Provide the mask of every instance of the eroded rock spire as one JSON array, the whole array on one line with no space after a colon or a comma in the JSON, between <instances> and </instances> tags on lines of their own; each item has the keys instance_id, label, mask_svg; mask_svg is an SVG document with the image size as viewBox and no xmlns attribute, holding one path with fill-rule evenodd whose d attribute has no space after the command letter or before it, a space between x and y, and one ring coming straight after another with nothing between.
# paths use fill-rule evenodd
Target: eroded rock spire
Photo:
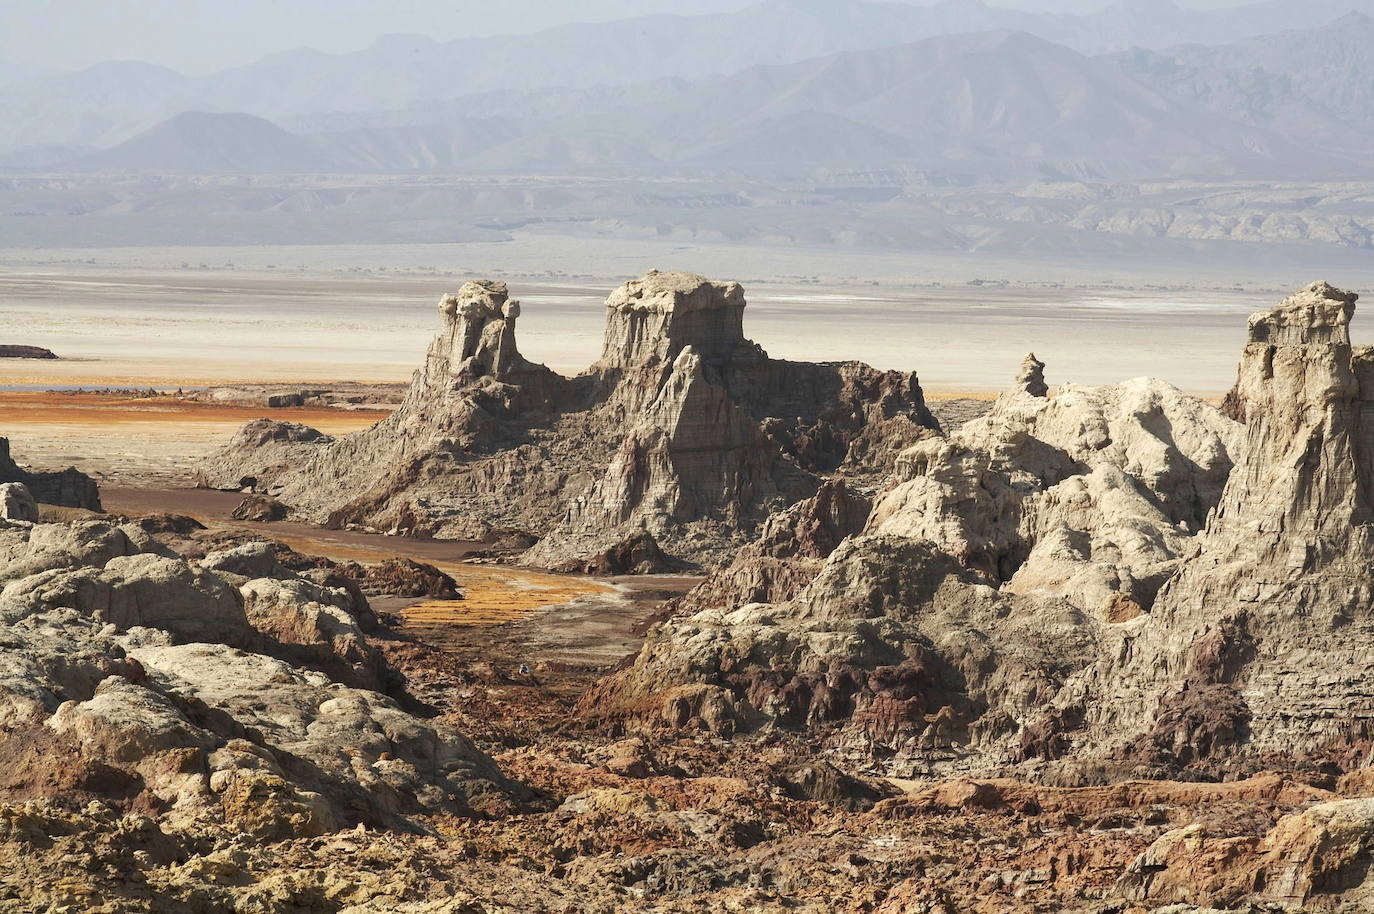
<instances>
[{"instance_id":1,"label":"eroded rock spire","mask_svg":"<svg viewBox=\"0 0 1374 914\"><path fill-rule=\"evenodd\" d=\"M520 302L509 298L506 283L487 280L476 280L465 282L457 294L444 295L439 304L439 310L445 321L445 328L431 348L428 361L432 374L446 373L468 377L492 376L500 380L525 364L516 345L515 324L520 312Z\"/></svg>"},{"instance_id":2,"label":"eroded rock spire","mask_svg":"<svg viewBox=\"0 0 1374 914\"><path fill-rule=\"evenodd\" d=\"M1034 353L1028 353L1022 361L1014 384L1032 396L1043 397L1048 396L1048 388L1044 378L1045 363L1039 360Z\"/></svg>"}]
</instances>

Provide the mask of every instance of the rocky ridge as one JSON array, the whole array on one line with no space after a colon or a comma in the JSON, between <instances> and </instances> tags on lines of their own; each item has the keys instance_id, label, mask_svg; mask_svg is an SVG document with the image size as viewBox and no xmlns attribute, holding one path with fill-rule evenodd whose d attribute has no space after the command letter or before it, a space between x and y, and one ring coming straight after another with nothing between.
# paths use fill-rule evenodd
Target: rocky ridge
<instances>
[{"instance_id":1,"label":"rocky ridge","mask_svg":"<svg viewBox=\"0 0 1374 914\"><path fill-rule=\"evenodd\" d=\"M772 511L808 497L836 470L873 485L888 469L895 449L935 428L915 375L877 371L858 363L816 364L775 360L743 336L744 290L736 283L715 283L693 274L651 272L610 295L602 357L583 374L567 379L520 356L514 334L521 308L501 282L473 281L439 303L444 326L397 412L370 429L336 440L302 426L266 420L251 423L201 471L204 485L269 494L309 521L478 541L514 527L541 537L523 560L548 567L598 564L595 557L645 532L669 555L690 562L709 561L746 542Z\"/></svg>"},{"instance_id":2,"label":"rocky ridge","mask_svg":"<svg viewBox=\"0 0 1374 914\"><path fill-rule=\"evenodd\" d=\"M1358 772L1371 764L1366 644L1369 598L1367 440L1361 425L1371 349L1348 344L1355 295L1318 283L1252 319L1230 410L1244 425L1158 381L1140 379L1105 388L1061 387L1049 398L1034 359L988 415L904 450L890 485L876 500L862 532L843 541L797 593L759 604L751 572L770 570L758 556L706 582L712 595L651 631L640 654L587 698L589 711L657 725L728 733L774 726L815 728L833 747L879 771L902 774L1017 771L1069 784L1162 772L1240 773L1275 764Z\"/></svg>"}]
</instances>

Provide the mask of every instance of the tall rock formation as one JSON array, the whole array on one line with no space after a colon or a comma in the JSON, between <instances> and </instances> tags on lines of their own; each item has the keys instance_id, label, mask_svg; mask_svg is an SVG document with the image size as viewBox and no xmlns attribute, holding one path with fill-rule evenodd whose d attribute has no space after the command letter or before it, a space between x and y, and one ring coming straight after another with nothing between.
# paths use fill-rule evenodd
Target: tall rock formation
<instances>
[{"instance_id":1,"label":"tall rock formation","mask_svg":"<svg viewBox=\"0 0 1374 914\"><path fill-rule=\"evenodd\" d=\"M1357 296L1317 282L1270 310L1252 315L1233 397L1245 419L1245 440L1238 463L1193 555L1160 593L1152 614L1120 632L1120 646L1059 702L1067 705L1111 682L1072 738L1083 753L1104 752L1154 763L1207 765L1238 757L1258 766L1278 758L1359 768L1374 762L1374 651L1374 544L1370 537L1374 490L1374 347L1351 347L1348 330Z\"/></svg>"},{"instance_id":2,"label":"tall rock formation","mask_svg":"<svg viewBox=\"0 0 1374 914\"><path fill-rule=\"evenodd\" d=\"M604 371L633 368L645 362L672 363L684 348L692 347L698 356L713 364L728 363L738 346L747 345L743 331L743 314L746 303L743 287L736 283L714 283L690 273L652 271L643 278L626 283L612 293L606 301L607 316L602 355L593 370Z\"/></svg>"},{"instance_id":3,"label":"tall rock formation","mask_svg":"<svg viewBox=\"0 0 1374 914\"><path fill-rule=\"evenodd\" d=\"M1374 570L1372 481L1374 473L1374 347L1351 347L1347 330L1356 296L1319 283L1252 318L1231 407L1245 426L1159 382L1141 379L1106 388L1062 388L1052 399L1035 394L1030 371L988 413L951 436L920 441L901 455L897 477L876 501L864 531L836 547L807 586L775 603L739 600L760 591L749 575L715 576L708 602L652 631L640 655L587 699L592 710L675 726L696 725L727 731L767 722L835 729L841 746L881 746L884 765L918 771L988 770L1016 764L1051 780L1076 781L1193 769L1233 775L1273 765L1352 770L1374 766Z\"/></svg>"},{"instance_id":4,"label":"tall rock formation","mask_svg":"<svg viewBox=\"0 0 1374 914\"><path fill-rule=\"evenodd\" d=\"M519 307L502 283L470 282L440 302L443 326L398 412L371 429L336 440L304 427L264 421L250 424L203 468L204 484L271 494L309 520L477 540L500 528L519 528L542 538L525 560L550 567L574 566L647 532L671 555L690 561L713 561L744 542L770 512L815 494L824 477L837 471L871 486L890 469L896 451L934 428L915 375L874 370L858 363L818 364L774 360L743 335L744 291L737 283L715 283L695 274L655 271L616 290L607 300L603 354L585 373L567 379L520 357L514 336Z\"/></svg>"}]
</instances>

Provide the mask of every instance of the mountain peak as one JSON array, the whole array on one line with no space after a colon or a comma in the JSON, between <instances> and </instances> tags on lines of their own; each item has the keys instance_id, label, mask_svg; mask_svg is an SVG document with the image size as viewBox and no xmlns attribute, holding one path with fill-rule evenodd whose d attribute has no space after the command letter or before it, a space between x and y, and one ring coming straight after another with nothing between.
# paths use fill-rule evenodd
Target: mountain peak
<instances>
[{"instance_id":1,"label":"mountain peak","mask_svg":"<svg viewBox=\"0 0 1374 914\"><path fill-rule=\"evenodd\" d=\"M263 118L241 112L218 112L198 110L181 112L121 144L75 161L69 167L75 171L190 172L296 173L328 170L327 157L308 141Z\"/></svg>"}]
</instances>

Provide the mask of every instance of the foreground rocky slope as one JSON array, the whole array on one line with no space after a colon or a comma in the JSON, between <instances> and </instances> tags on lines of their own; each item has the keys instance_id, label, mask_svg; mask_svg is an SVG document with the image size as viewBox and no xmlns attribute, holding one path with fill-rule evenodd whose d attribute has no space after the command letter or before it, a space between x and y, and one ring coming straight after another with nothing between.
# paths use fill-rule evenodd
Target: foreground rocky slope
<instances>
[{"instance_id":1,"label":"foreground rocky slope","mask_svg":"<svg viewBox=\"0 0 1374 914\"><path fill-rule=\"evenodd\" d=\"M157 516L60 524L8 523L0 533L0 911L189 912L617 912L621 911L1080 912L1218 910L1357 910L1371 898L1365 875L1374 840L1374 798L1374 779L1315 772L1261 775L1228 783L1128 782L1099 787L1055 788L1002 777L913 782L869 777L806 730L738 733L732 741L701 731L621 733L587 725L538 680L500 672L510 659L486 645L468 654L444 654L374 628L370 611L338 567L244 535L201 530L187 518ZM754 554L806 568L861 518L867 503L835 483L776 518ZM422 720L379 691L386 671L426 684L443 712Z\"/></svg>"},{"instance_id":2,"label":"foreground rocky slope","mask_svg":"<svg viewBox=\"0 0 1374 914\"><path fill-rule=\"evenodd\" d=\"M416 828L412 815L425 812L480 813L508 807L512 789L488 758L457 732L415 718L378 690L387 687L388 667L362 633L371 616L360 593L323 569L298 573L280 564L272 546L258 542L210 552L197 560L182 558L140 524L93 520L67 524L0 523L0 787L10 799L108 802L115 809L159 815L164 828L241 832L261 840L318 834L355 824Z\"/></svg>"},{"instance_id":3,"label":"foreground rocky slope","mask_svg":"<svg viewBox=\"0 0 1374 914\"><path fill-rule=\"evenodd\" d=\"M723 555L730 544L743 544L770 512L815 494L824 476L844 466L847 474L873 484L887 471L894 450L934 426L915 375L876 371L859 363L815 364L775 360L743 336L744 290L736 283L714 283L692 274L655 272L621 287L609 297L603 354L587 372L569 380L520 356L514 335L520 308L502 283L472 282L440 303L444 327L399 409L376 427L336 441L309 428L264 420L248 425L202 471L205 485L267 493L311 521L479 540L515 527L543 538L525 560L550 567L596 564L595 557L647 532L669 554L692 562Z\"/></svg>"}]
</instances>

